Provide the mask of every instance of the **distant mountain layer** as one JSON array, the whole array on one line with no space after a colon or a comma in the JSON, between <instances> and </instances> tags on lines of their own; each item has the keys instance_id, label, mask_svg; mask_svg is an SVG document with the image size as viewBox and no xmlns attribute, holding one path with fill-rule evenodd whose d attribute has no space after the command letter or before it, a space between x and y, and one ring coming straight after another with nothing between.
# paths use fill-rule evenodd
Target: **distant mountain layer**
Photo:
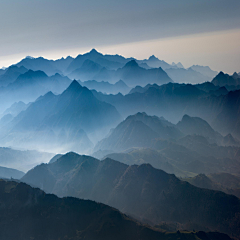
<instances>
[{"instance_id":1,"label":"distant mountain layer","mask_svg":"<svg viewBox=\"0 0 240 240\"><path fill-rule=\"evenodd\" d=\"M43 57L35 58L27 57L18 63L17 62L16 66L20 67L22 66L28 69L30 69L34 71L43 71L48 75L50 76L55 74L57 73L62 74L64 71L73 60L73 58L69 57L68 56L65 60L64 58L54 61L52 60L44 59Z\"/></svg>"},{"instance_id":2,"label":"distant mountain layer","mask_svg":"<svg viewBox=\"0 0 240 240\"><path fill-rule=\"evenodd\" d=\"M36 100L40 96L47 93L48 91L52 91L57 94L61 93L68 87L71 82L69 78L58 74L52 75L54 76L49 77L42 71L37 71L29 70L23 74L19 75L15 81L9 84L5 87L0 88L0 100L3 100L0 103L0 107L5 108L5 109L11 106L15 102L22 101L27 103Z\"/></svg>"},{"instance_id":3,"label":"distant mountain layer","mask_svg":"<svg viewBox=\"0 0 240 240\"><path fill-rule=\"evenodd\" d=\"M18 102L13 103L10 107L3 112L3 115L10 114L14 117L16 116L22 111L26 110L27 108L30 104L31 103L25 104L24 102L20 101Z\"/></svg>"},{"instance_id":4,"label":"distant mountain layer","mask_svg":"<svg viewBox=\"0 0 240 240\"><path fill-rule=\"evenodd\" d=\"M99 91L103 93L112 94L116 94L120 92L120 93L125 94L130 93L128 92L132 89L126 85L122 80L120 80L114 84L110 84L109 82L105 82L103 81L99 82L94 80L90 80L88 81L83 82L79 81L79 82L81 85L86 87L91 90L94 90Z\"/></svg>"},{"instance_id":5,"label":"distant mountain layer","mask_svg":"<svg viewBox=\"0 0 240 240\"><path fill-rule=\"evenodd\" d=\"M86 59L79 68L76 69L68 75L71 79L77 79L81 81L95 80L100 81L107 81L111 83L114 83L120 80L120 79L124 81L128 86L133 87L137 85L145 86L146 84L153 83L162 84L172 82L172 80L161 67L157 68L152 68L148 69L140 67L136 61L132 60L126 63L123 67L116 70L110 70L91 60Z\"/></svg>"},{"instance_id":6,"label":"distant mountain layer","mask_svg":"<svg viewBox=\"0 0 240 240\"><path fill-rule=\"evenodd\" d=\"M186 177L195 176L195 173L190 172L186 171L183 170L174 165L174 161L171 160L169 156L164 156L161 152L154 149L148 148L132 148L132 149L119 153L111 153L104 156L103 159L110 158L116 161L118 161L128 165L140 165L145 163L149 163L150 164L155 168L160 169L168 173L173 174L174 174L179 177Z\"/></svg>"},{"instance_id":7,"label":"distant mountain layer","mask_svg":"<svg viewBox=\"0 0 240 240\"><path fill-rule=\"evenodd\" d=\"M209 174L210 173L219 173L223 172L228 173L232 173L240 175L239 153L240 151L239 147L235 147L231 146L227 147L219 146L216 143L210 144L207 139L198 135L189 135L174 141L156 139L151 141L151 144L147 144L147 146L140 148L133 148L117 153L112 150L99 150L92 155L100 159L108 157L113 159L130 165L137 164L149 163L156 168L161 169L169 173L173 173L177 176L182 177L191 177L201 173ZM150 145L150 149L146 147Z\"/></svg>"},{"instance_id":8,"label":"distant mountain layer","mask_svg":"<svg viewBox=\"0 0 240 240\"><path fill-rule=\"evenodd\" d=\"M181 68L170 68L165 70L166 72L173 81L179 83L189 83L193 84L200 83L212 80L213 79L209 77L204 75L201 73L191 68L187 69Z\"/></svg>"},{"instance_id":9,"label":"distant mountain layer","mask_svg":"<svg viewBox=\"0 0 240 240\"><path fill-rule=\"evenodd\" d=\"M184 115L181 121L178 122L176 126L177 126L180 131L187 135L194 135L194 134L203 136L207 138L210 142L217 143L220 145L225 144L224 140L221 134L215 131L207 122L200 118L196 117L191 117L187 115Z\"/></svg>"},{"instance_id":10,"label":"distant mountain layer","mask_svg":"<svg viewBox=\"0 0 240 240\"><path fill-rule=\"evenodd\" d=\"M207 174L209 175L200 174L192 178L190 178L184 179L193 185L198 187L222 191L226 193L234 195L240 198L240 178L237 176L227 173L217 173L213 174Z\"/></svg>"},{"instance_id":11,"label":"distant mountain layer","mask_svg":"<svg viewBox=\"0 0 240 240\"><path fill-rule=\"evenodd\" d=\"M116 127L110 134L108 137L102 140L96 145L95 150L96 151L100 149L103 150L121 151L129 148L136 147L150 147L152 140L157 138L166 139L171 139L169 138L177 139L183 136L183 135L175 126L164 119L161 119L155 116L149 116L145 113L137 113L137 114L130 116Z\"/></svg>"},{"instance_id":12,"label":"distant mountain layer","mask_svg":"<svg viewBox=\"0 0 240 240\"><path fill-rule=\"evenodd\" d=\"M25 175L22 179L23 182L39 187L47 192L54 193L60 196L71 196L81 198L89 199L105 203L140 219L148 221L157 224L162 221L171 222L178 222L190 228L216 230L235 236L239 236L240 206L240 200L236 197L220 192L198 188L180 180L173 175L170 175L161 170L154 169L151 165L147 164L129 166L110 159L106 159L102 161L86 156L81 156L74 153L68 153L60 158L55 162L51 164L43 164L34 168Z\"/></svg>"},{"instance_id":13,"label":"distant mountain layer","mask_svg":"<svg viewBox=\"0 0 240 240\"><path fill-rule=\"evenodd\" d=\"M94 150L96 151L101 150L109 150L115 152L123 151L133 147L143 147L145 148L153 146L153 142L157 139L168 140L177 140L187 135L197 135L205 137L209 143L215 143L221 146L239 146L239 142L230 135L224 137L219 133L214 130L206 121L198 117L191 117L187 115L184 115L181 121L180 121L175 125L162 118L154 116L150 116L145 113L137 113L137 114L129 116L114 129L112 129L109 135L104 139L99 142L96 146Z\"/></svg>"},{"instance_id":14,"label":"distant mountain layer","mask_svg":"<svg viewBox=\"0 0 240 240\"><path fill-rule=\"evenodd\" d=\"M85 87L82 87L77 81L73 81L67 89L61 95L55 95L50 92L39 98L29 106L26 110L22 112L11 121L7 125L3 130L1 140L2 144L21 146L21 144L35 149L44 148L51 152L54 149L65 151L68 149L75 149L75 151L83 151L85 152L93 146L87 134L97 135L99 136L107 131L122 119L116 109L110 104L100 101L93 96L92 92Z\"/></svg>"},{"instance_id":15,"label":"distant mountain layer","mask_svg":"<svg viewBox=\"0 0 240 240\"><path fill-rule=\"evenodd\" d=\"M47 162L53 155L54 154L50 153L34 151L24 150L26 151L17 150L10 148L5 148L1 147L0 150L0 166L8 168L11 168L18 169L25 172L27 171L38 164L42 163L43 162ZM19 178L16 175L12 178ZM9 174L9 178L11 177ZM1 173L0 176L1 178Z\"/></svg>"},{"instance_id":16,"label":"distant mountain layer","mask_svg":"<svg viewBox=\"0 0 240 240\"><path fill-rule=\"evenodd\" d=\"M139 86L132 90L131 90L130 94L124 95L107 95L95 92L93 92L98 99L102 101L108 102L115 106L122 116L125 117L140 112L145 112L148 114L162 116L174 123L176 123L181 120L182 116L186 114L192 116L199 117L205 120L219 132L224 135L231 133L235 138L240 138L240 132L238 128L238 124L240 116L238 116L239 98L239 90L232 91L219 94L219 91L226 91L226 89L211 90L213 84L207 84L197 85L185 84L170 83L159 86L155 84L147 86L143 88Z\"/></svg>"},{"instance_id":17,"label":"distant mountain layer","mask_svg":"<svg viewBox=\"0 0 240 240\"><path fill-rule=\"evenodd\" d=\"M153 56L148 59L142 60L138 60L131 58L125 58L119 55L104 55L94 49L88 53L79 55L75 58L69 57L56 60L49 60L41 57L37 58L27 57L15 65L13 65L6 69L1 71L0 78L0 109L2 112L9 107L15 102L22 101L26 103L36 100L39 96L51 91L60 94L70 84L70 80L63 76L68 76L72 79L80 80L81 82L94 80L100 82L107 82L114 84L120 80L124 81L127 86L132 87L139 85L143 86L156 83L160 85L174 81L177 82L196 83L213 80L208 76L212 70L207 67L195 66L185 70L181 64L169 64ZM115 94L119 91L126 95L129 89L119 85L115 87L111 90L107 87L94 84L94 88L98 91ZM233 85L226 87L227 90L233 90ZM165 73L169 70L169 74ZM222 91L217 94L222 94Z\"/></svg>"},{"instance_id":18,"label":"distant mountain layer","mask_svg":"<svg viewBox=\"0 0 240 240\"><path fill-rule=\"evenodd\" d=\"M213 79L218 73L217 71L213 71L213 70L209 68L211 67L206 66L192 65L194 66L189 67L193 70L200 73L205 76L209 77L209 78Z\"/></svg>"},{"instance_id":19,"label":"distant mountain layer","mask_svg":"<svg viewBox=\"0 0 240 240\"><path fill-rule=\"evenodd\" d=\"M233 86L240 85L240 76L237 74L236 73L232 76L231 76L227 74L222 73L224 72L220 72L212 81L213 84L217 86L227 86L225 85Z\"/></svg>"},{"instance_id":20,"label":"distant mountain layer","mask_svg":"<svg viewBox=\"0 0 240 240\"><path fill-rule=\"evenodd\" d=\"M25 173L21 171L15 169L3 167L0 167L0 178L11 179L11 178L15 179L19 179L23 177Z\"/></svg>"},{"instance_id":21,"label":"distant mountain layer","mask_svg":"<svg viewBox=\"0 0 240 240\"><path fill-rule=\"evenodd\" d=\"M20 67L18 67L14 65L6 69L6 71L1 75L0 76L0 87L5 87L9 84L13 82L17 79L19 75L26 73L28 70L28 69L22 66Z\"/></svg>"}]
</instances>

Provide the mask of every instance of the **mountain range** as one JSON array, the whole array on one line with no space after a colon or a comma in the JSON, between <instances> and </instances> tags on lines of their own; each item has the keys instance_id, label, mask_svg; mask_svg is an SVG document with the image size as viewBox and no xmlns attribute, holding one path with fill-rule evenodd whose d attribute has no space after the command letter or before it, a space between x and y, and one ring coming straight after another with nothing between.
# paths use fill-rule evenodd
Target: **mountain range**
<instances>
[{"instance_id":1,"label":"mountain range","mask_svg":"<svg viewBox=\"0 0 240 240\"><path fill-rule=\"evenodd\" d=\"M177 139L184 135L172 124L164 119L161 119L155 116L152 117L147 115L146 113L137 113L137 114L130 116L125 120L118 125L115 129L111 131L110 135L106 138L100 141L96 146L94 150L97 151L101 149L102 150L122 151L133 147L150 147L153 139L159 138L164 139L168 139L172 138Z\"/></svg>"},{"instance_id":2,"label":"mountain range","mask_svg":"<svg viewBox=\"0 0 240 240\"><path fill-rule=\"evenodd\" d=\"M130 166L108 159L101 161L91 157L78 155L74 153L69 153L50 164L42 164L29 171L21 180L33 186L39 187L49 193L53 193L61 197L66 196L71 196L80 198L89 199L107 204L114 207L143 221L153 224L157 224L162 221L171 222L178 222L189 228L194 228L200 230L215 230L235 236L239 236L239 224L240 200L236 197L217 191L198 188L178 179L174 175L170 175L161 170L154 169L150 164L136 165Z\"/></svg>"},{"instance_id":3,"label":"mountain range","mask_svg":"<svg viewBox=\"0 0 240 240\"><path fill-rule=\"evenodd\" d=\"M144 86L149 83L155 83L162 84L172 82L171 78L167 75L165 71L163 71L161 67L151 69L147 69L140 67L136 61L132 60L126 63L123 67L116 70L110 70L104 67L99 64L88 59L83 62L80 68L78 68L68 75L72 79L77 79L83 81L92 80L103 81L101 80L107 81L111 83L115 83L121 79L130 87L134 87L138 85Z\"/></svg>"},{"instance_id":4,"label":"mountain range","mask_svg":"<svg viewBox=\"0 0 240 240\"><path fill-rule=\"evenodd\" d=\"M41 190L32 188L26 184L9 181L8 182L0 180L0 202L1 206L0 235L0 239L15 239L24 240L28 239L45 240L57 239L60 240L81 239L92 240L97 239L102 240L119 239L133 240L137 239L148 240L173 240L177 238L182 239L186 238L190 240L215 240L220 238L223 240L230 240L230 238L225 234L211 232L207 233L203 232L165 232L156 228L154 229L138 223L115 209L102 204L87 200L82 200L70 197L62 199L50 194L46 194Z\"/></svg>"},{"instance_id":5,"label":"mountain range","mask_svg":"<svg viewBox=\"0 0 240 240\"><path fill-rule=\"evenodd\" d=\"M202 188L211 189L225 192L226 193L237 196L239 199L240 195L240 181L239 177L228 173L215 173L206 175L204 174L200 174L194 177L184 179L193 185Z\"/></svg>"},{"instance_id":6,"label":"mountain range","mask_svg":"<svg viewBox=\"0 0 240 240\"><path fill-rule=\"evenodd\" d=\"M2 129L1 143L6 145L28 147L35 149L47 148L49 151L53 151L53 148L61 149L65 151L70 148L75 149L75 151L86 151L93 146L93 145L88 136L97 139L103 134L120 121L121 117L115 108L110 104L97 100L94 96L91 91L86 88L81 86L77 81L73 81L67 89L61 95L55 95L51 92L39 98L34 102L24 111L19 114Z\"/></svg>"},{"instance_id":7,"label":"mountain range","mask_svg":"<svg viewBox=\"0 0 240 240\"><path fill-rule=\"evenodd\" d=\"M142 60L115 55L103 54L92 48L91 51L77 56L51 60L41 57L37 58L29 57L23 58L20 62L0 71L0 177L6 180L0 180L0 239L70 240L121 239L211 240L224 239L239 239L240 233L240 113L240 76L236 71L233 75L214 71L208 67L196 65L186 68L180 62L170 64L153 56Z\"/></svg>"},{"instance_id":8,"label":"mountain range","mask_svg":"<svg viewBox=\"0 0 240 240\"><path fill-rule=\"evenodd\" d=\"M110 94L115 94L119 93L126 94L131 90L131 88L127 86L124 82L125 81L120 80L114 84L108 83L110 82L105 82L103 81L99 82L95 80L90 80L84 82L78 81L82 87L83 86L84 86L91 90L95 90L103 93Z\"/></svg>"},{"instance_id":9,"label":"mountain range","mask_svg":"<svg viewBox=\"0 0 240 240\"><path fill-rule=\"evenodd\" d=\"M21 172L25 172L29 170L38 164L42 163L43 162L48 162L49 159L53 157L54 153L41 152L33 150L17 150L12 148L6 147L1 147L0 150L0 165L3 169L3 167L8 168L8 169L6 169L6 173L9 175L4 175L4 178L10 178L12 169L16 169ZM19 177L15 177L20 175L17 173L19 175L17 175L11 176L16 179ZM8 174L8 170L9 168L10 170Z\"/></svg>"},{"instance_id":10,"label":"mountain range","mask_svg":"<svg viewBox=\"0 0 240 240\"><path fill-rule=\"evenodd\" d=\"M36 100L40 96L47 93L48 91L52 91L58 94L65 90L72 81L68 78L58 74L52 75L54 76L49 77L42 71L37 71L29 70L23 74L20 74L15 81L9 84L5 87L0 88L0 97L1 101L0 106L1 108L7 110L5 109L9 107L15 102L22 101L28 103Z\"/></svg>"}]
</instances>

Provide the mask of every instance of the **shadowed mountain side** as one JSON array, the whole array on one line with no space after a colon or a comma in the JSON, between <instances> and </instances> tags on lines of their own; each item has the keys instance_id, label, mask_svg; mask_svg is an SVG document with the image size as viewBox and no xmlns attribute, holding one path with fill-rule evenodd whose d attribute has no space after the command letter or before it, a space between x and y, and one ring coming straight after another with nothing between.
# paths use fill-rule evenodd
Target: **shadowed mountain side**
<instances>
[{"instance_id":1,"label":"shadowed mountain side","mask_svg":"<svg viewBox=\"0 0 240 240\"><path fill-rule=\"evenodd\" d=\"M86 87L82 87L77 81L73 81L67 89L61 95L55 95L50 92L39 98L10 122L6 127L1 141L5 144L8 144L21 146L22 139L24 139L23 143L34 148L39 146L49 149L53 148L58 149L58 152L74 149L76 151L86 151L93 146L87 135L88 134L92 134L93 136L100 137L121 120L120 116L116 109L110 104L97 100L90 91Z\"/></svg>"},{"instance_id":2,"label":"shadowed mountain side","mask_svg":"<svg viewBox=\"0 0 240 240\"><path fill-rule=\"evenodd\" d=\"M162 221L172 221L186 224L190 222L198 229L212 229L231 234L233 236L239 236L239 224L240 200L236 197L212 190L208 190L197 188L185 182L181 181L173 175L170 175L161 170L154 169L151 165L147 164L129 166L110 159L106 159L102 161L86 156L82 156L72 153L68 153L60 158L55 162L51 164L43 164L34 168L23 177L22 181L32 185L37 186L48 192L52 192L60 196L71 196L93 200L105 203L118 209L141 219L145 219L157 224Z\"/></svg>"},{"instance_id":3,"label":"shadowed mountain side","mask_svg":"<svg viewBox=\"0 0 240 240\"><path fill-rule=\"evenodd\" d=\"M212 124L213 127L218 131L224 135L226 135L230 133L235 137L239 139L240 139L240 90L236 90L238 91L232 91L222 98L222 102L219 114L216 116Z\"/></svg>"},{"instance_id":4,"label":"shadowed mountain side","mask_svg":"<svg viewBox=\"0 0 240 240\"><path fill-rule=\"evenodd\" d=\"M120 240L124 239L129 240L174 240L177 238L181 240L187 239L192 240L214 240L218 239L227 240L231 240L228 236L220 233L186 232L169 233L150 228L139 223L122 214L115 209L105 205L87 200L82 200L70 197L61 199L53 195L47 194L38 189L34 189L27 185L22 183L0 181L0 201L1 207L0 211L1 215L0 228L0 238L7 240L13 239L24 240L28 239L43 240L50 240L54 239L63 240L78 240L82 239L89 240L111 240L113 239Z\"/></svg>"}]
</instances>

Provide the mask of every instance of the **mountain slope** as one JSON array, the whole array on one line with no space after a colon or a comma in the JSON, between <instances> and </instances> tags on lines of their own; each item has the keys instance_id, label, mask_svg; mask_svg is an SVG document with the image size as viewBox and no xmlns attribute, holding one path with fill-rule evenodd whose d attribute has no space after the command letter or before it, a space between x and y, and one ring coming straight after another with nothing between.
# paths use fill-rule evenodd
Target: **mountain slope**
<instances>
[{"instance_id":1,"label":"mountain slope","mask_svg":"<svg viewBox=\"0 0 240 240\"><path fill-rule=\"evenodd\" d=\"M37 71L29 70L23 74L19 75L17 79L6 87L0 89L0 101L1 99L0 105L3 109L11 106L15 102L22 101L27 103L36 100L40 96L47 93L48 91L52 91L58 94L68 87L71 82L69 78L56 74L53 76L49 77L42 71Z\"/></svg>"},{"instance_id":2,"label":"mountain slope","mask_svg":"<svg viewBox=\"0 0 240 240\"><path fill-rule=\"evenodd\" d=\"M144 86L147 84L151 83L164 84L170 82L172 82L172 80L167 74L161 67L157 68L150 69L146 69L139 67L139 66L135 60L131 60L131 61L127 63L124 67L117 70L116 75L118 79L122 79L128 86L133 87L138 86L136 85Z\"/></svg>"},{"instance_id":3,"label":"mountain slope","mask_svg":"<svg viewBox=\"0 0 240 240\"><path fill-rule=\"evenodd\" d=\"M95 151L100 150L105 150L120 151L125 150L129 148L136 147L151 147L151 141L157 138L167 139L174 138L178 138L184 135L174 126L174 125L166 121L155 116L149 116L145 113L137 113L137 114L130 116L116 127L110 134L109 136L98 143L95 148Z\"/></svg>"},{"instance_id":4,"label":"mountain slope","mask_svg":"<svg viewBox=\"0 0 240 240\"><path fill-rule=\"evenodd\" d=\"M19 75L23 74L28 71L25 67L21 66L22 67L18 67L14 65L6 69L5 73L0 76L0 85L1 87L5 87L9 84L15 81Z\"/></svg>"},{"instance_id":5,"label":"mountain slope","mask_svg":"<svg viewBox=\"0 0 240 240\"><path fill-rule=\"evenodd\" d=\"M240 107L240 90L236 90L238 91L232 91L230 92L222 98L222 104L221 104L219 113L215 118L212 124L212 125L216 130L225 135L226 135L230 133L235 137L240 139L240 114L239 109L240 111L239 105Z\"/></svg>"},{"instance_id":6,"label":"mountain slope","mask_svg":"<svg viewBox=\"0 0 240 240\"><path fill-rule=\"evenodd\" d=\"M212 81L213 84L217 86L223 86L230 85L228 86L234 85L232 86L240 85L240 77L236 78L233 76L227 75L229 74L225 74L222 72L220 72Z\"/></svg>"},{"instance_id":7,"label":"mountain slope","mask_svg":"<svg viewBox=\"0 0 240 240\"><path fill-rule=\"evenodd\" d=\"M222 232L237 236L240 236L239 227L240 200L236 197L215 191L197 188L185 182L181 181L173 175L170 175L160 170L154 169L150 164L136 165L130 166L108 159L100 161L91 157L77 155L73 153L68 153L60 158L55 162L51 164L41 165L28 172L21 180L25 182L40 187L48 192L52 192L60 196L71 196L93 200L104 203L117 208L124 212L143 220L145 219L156 224L162 221L171 221L178 222L182 224L189 224L197 229L215 229Z\"/></svg>"},{"instance_id":8,"label":"mountain slope","mask_svg":"<svg viewBox=\"0 0 240 240\"><path fill-rule=\"evenodd\" d=\"M180 131L187 135L194 135L194 134L203 136L210 140L210 142L214 142L220 144L224 143L223 142L223 137L210 126L207 122L200 118L196 117L191 117L187 115L184 115L181 121L176 124L178 125L176 125Z\"/></svg>"}]
</instances>

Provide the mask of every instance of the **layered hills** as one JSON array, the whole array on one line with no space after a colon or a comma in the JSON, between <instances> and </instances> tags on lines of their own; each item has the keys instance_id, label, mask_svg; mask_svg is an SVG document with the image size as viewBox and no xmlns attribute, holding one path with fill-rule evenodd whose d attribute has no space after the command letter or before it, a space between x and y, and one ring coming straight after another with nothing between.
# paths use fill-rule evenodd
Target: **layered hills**
<instances>
[{"instance_id":1,"label":"layered hills","mask_svg":"<svg viewBox=\"0 0 240 240\"><path fill-rule=\"evenodd\" d=\"M64 240L76 239L77 240L84 239L88 240L99 239L103 239L107 240L114 239L118 240L122 239L131 240L140 239L145 240L156 240L160 239L167 240L173 240L177 238L183 239L186 238L190 240L214 240L218 238L225 240L231 240L228 236L220 233L188 232L182 232L168 233L142 225L121 213L115 209L102 204L87 200L82 200L70 197L61 199L51 194L46 194L42 191L38 189L34 189L27 185L22 183L0 181L0 202L1 206L0 235L0 239L15 239L24 240L28 239L45 240L55 239Z\"/></svg>"},{"instance_id":2,"label":"layered hills","mask_svg":"<svg viewBox=\"0 0 240 240\"><path fill-rule=\"evenodd\" d=\"M87 134L95 136L105 133L121 119L120 115L114 107L108 103L102 102L95 98L91 92L86 87L82 87L77 81L73 81L67 89L61 95L55 95L50 92L34 101L25 111L23 111L12 120L5 128L2 135L2 143L21 146L22 139L24 139L24 144L30 147L47 147L48 149L59 148L67 149L72 148L76 151L84 150L85 151L93 146Z\"/></svg>"},{"instance_id":3,"label":"layered hills","mask_svg":"<svg viewBox=\"0 0 240 240\"><path fill-rule=\"evenodd\" d=\"M104 203L114 207L143 221L147 221L157 225L160 221L174 222L178 222L200 230L203 229L215 230L235 236L239 236L239 222L240 200L236 197L220 192L195 187L186 182L181 181L173 175L170 175L161 170L154 169L151 165L147 164L130 166L108 159L101 161L91 157L78 155L74 153L69 153L59 158L56 162L49 164L42 164L29 171L22 179L23 182L39 187L49 193L53 193L59 196L71 196L81 198L89 199Z\"/></svg>"}]
</instances>

